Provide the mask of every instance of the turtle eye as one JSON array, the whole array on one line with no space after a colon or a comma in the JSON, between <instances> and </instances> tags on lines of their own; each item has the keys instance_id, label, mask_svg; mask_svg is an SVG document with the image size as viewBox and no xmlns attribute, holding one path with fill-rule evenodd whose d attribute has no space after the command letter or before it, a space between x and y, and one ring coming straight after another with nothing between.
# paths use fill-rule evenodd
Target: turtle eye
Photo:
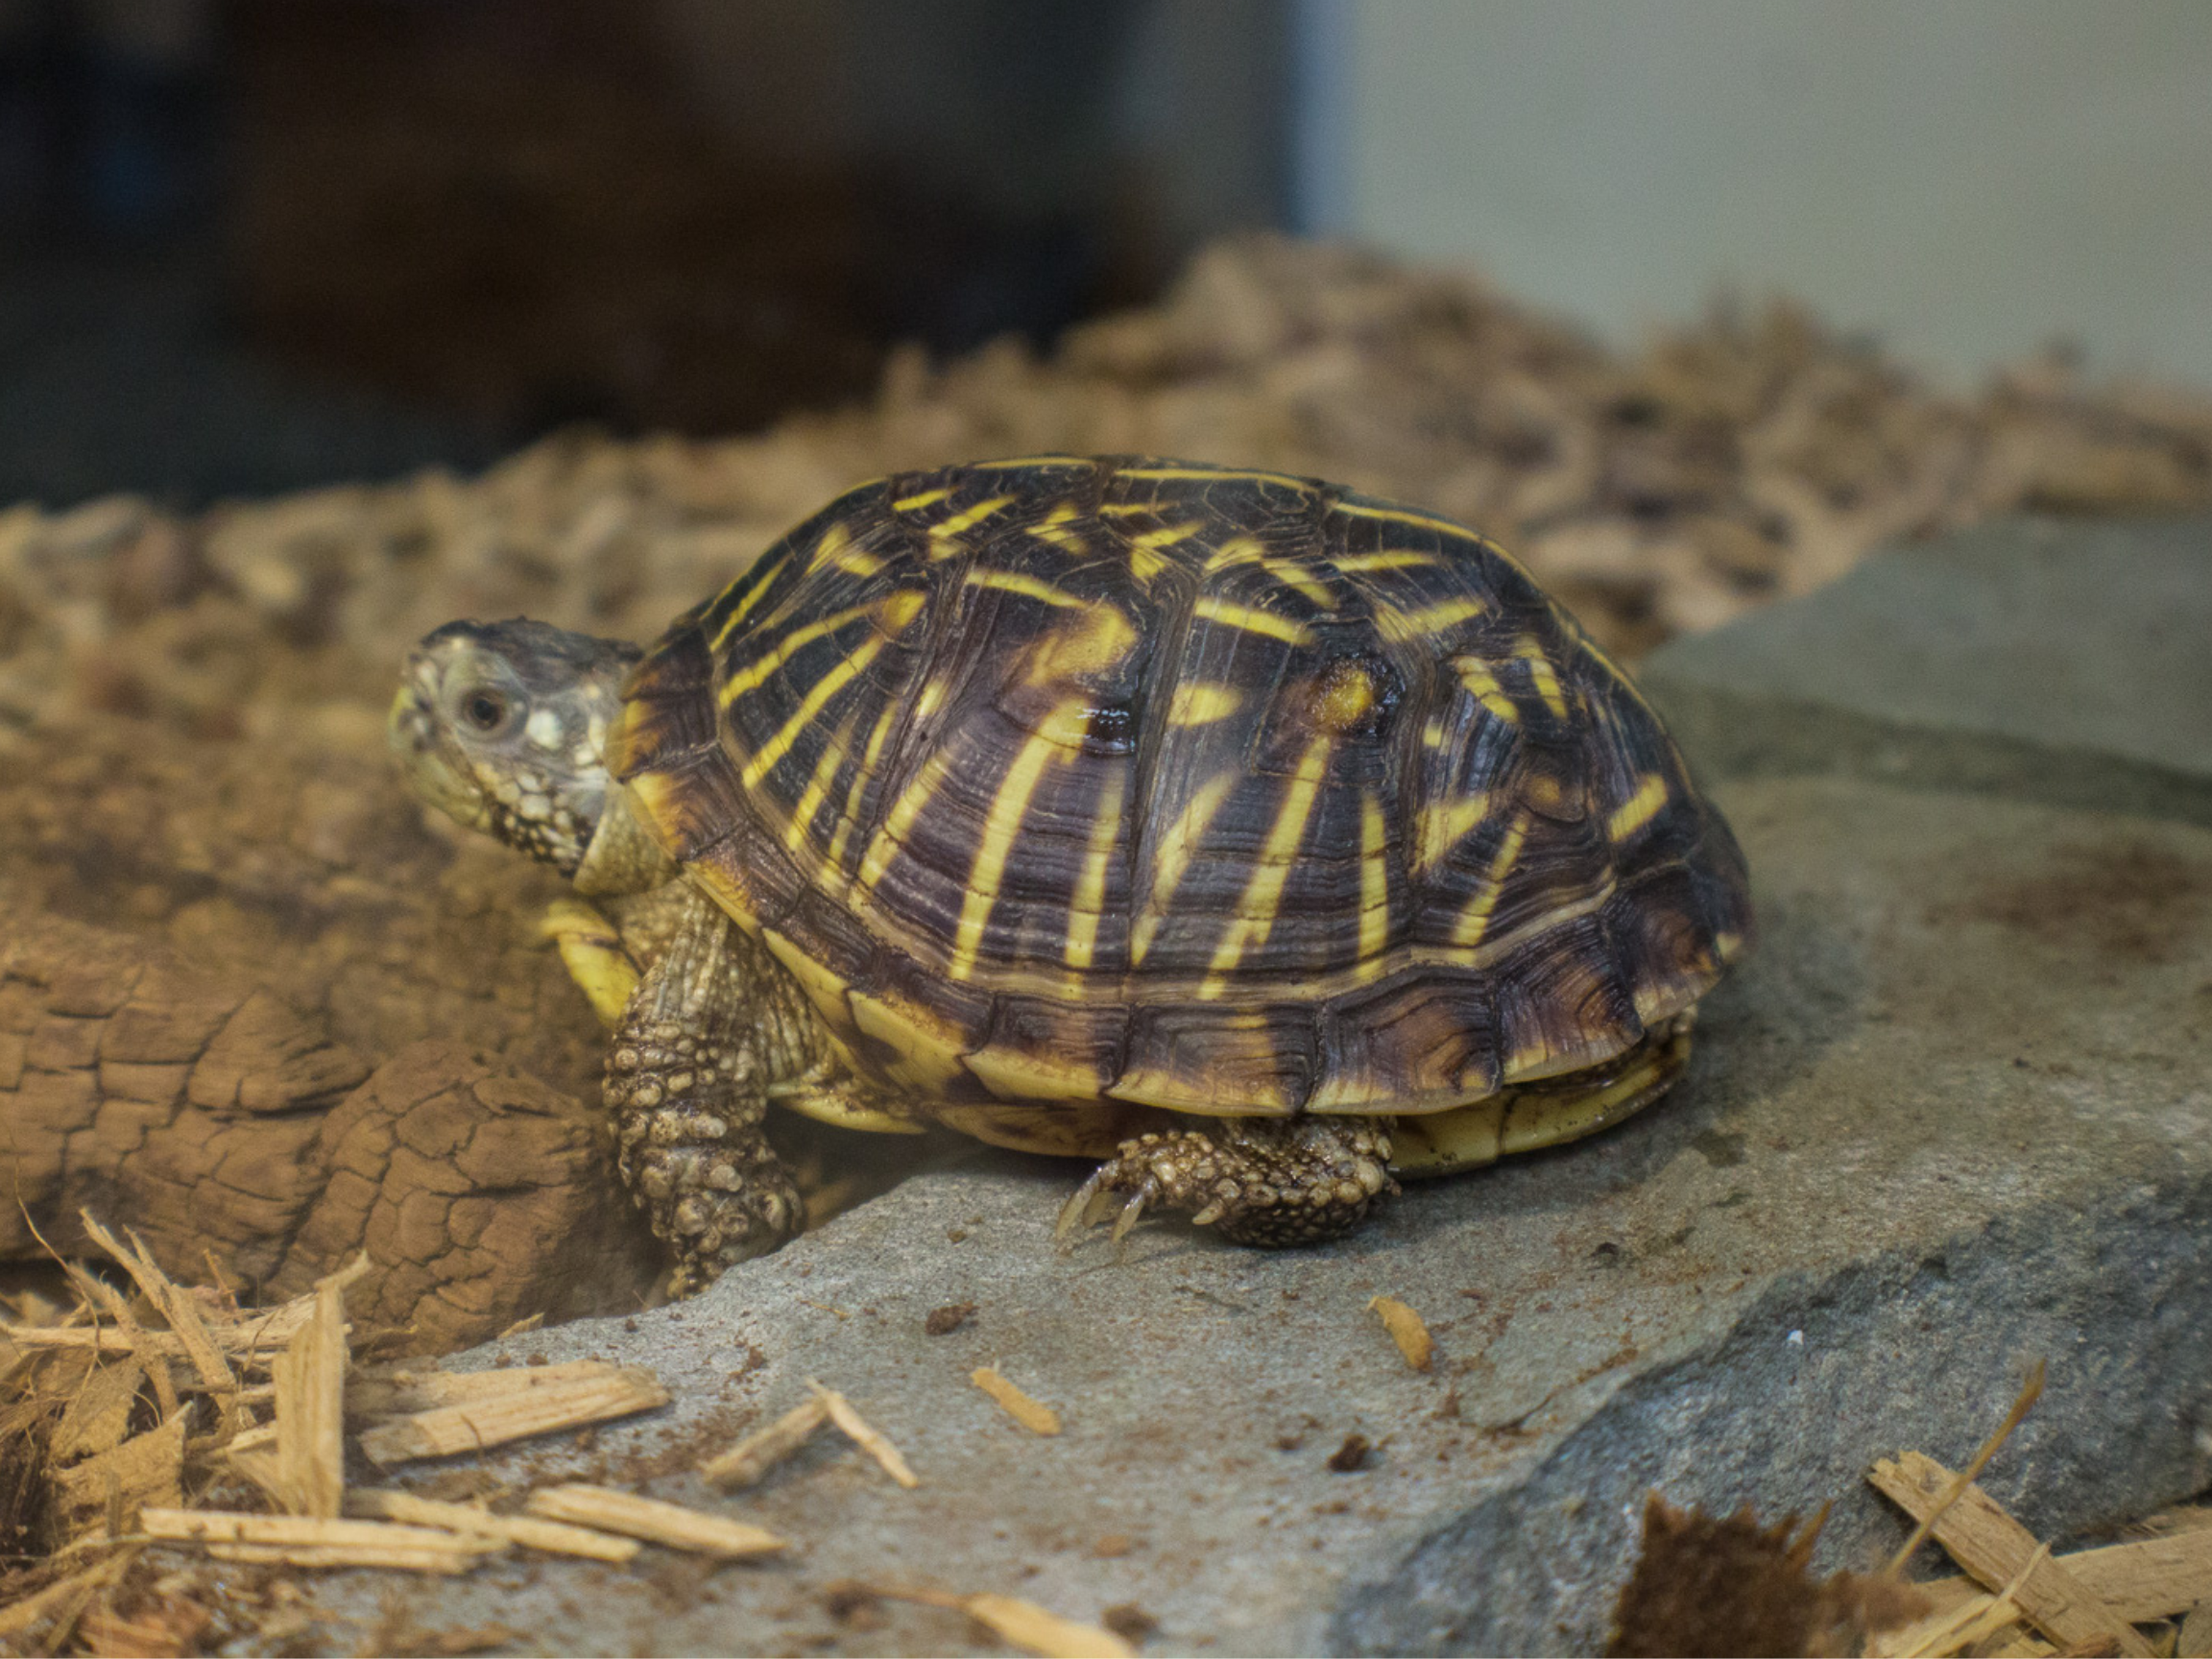
<instances>
[{"instance_id":1,"label":"turtle eye","mask_svg":"<svg viewBox=\"0 0 2212 1659\"><path fill-rule=\"evenodd\" d=\"M482 732L490 733L498 729L505 720L509 709L509 701L503 693L488 687L469 692L461 702L460 709L462 716L469 725Z\"/></svg>"}]
</instances>

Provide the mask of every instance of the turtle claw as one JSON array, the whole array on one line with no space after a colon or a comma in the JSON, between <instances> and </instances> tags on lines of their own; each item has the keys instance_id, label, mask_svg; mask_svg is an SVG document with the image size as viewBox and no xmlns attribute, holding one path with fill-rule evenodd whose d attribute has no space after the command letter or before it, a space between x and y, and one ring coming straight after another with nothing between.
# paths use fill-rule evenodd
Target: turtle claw
<instances>
[{"instance_id":1,"label":"turtle claw","mask_svg":"<svg viewBox=\"0 0 2212 1659\"><path fill-rule=\"evenodd\" d=\"M1099 1165L1061 1208L1054 1238L1063 1253L1072 1248L1081 1233L1113 1216L1109 1238L1119 1260L1132 1231L1150 1211L1185 1212L1195 1226L1212 1226L1236 1242L1270 1246L1314 1243L1339 1236L1360 1221L1375 1202L1397 1190L1388 1171L1390 1142L1386 1127L1373 1120L1316 1117L1280 1124L1264 1119L1231 1119L1209 1130L1148 1133L1122 1142L1117 1154Z\"/></svg>"}]
</instances>

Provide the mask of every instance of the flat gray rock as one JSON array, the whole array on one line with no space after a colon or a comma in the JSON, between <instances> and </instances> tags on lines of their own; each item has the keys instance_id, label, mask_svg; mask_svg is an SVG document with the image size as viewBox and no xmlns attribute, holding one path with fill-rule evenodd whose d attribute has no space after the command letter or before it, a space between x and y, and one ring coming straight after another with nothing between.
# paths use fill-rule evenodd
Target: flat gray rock
<instances>
[{"instance_id":1,"label":"flat gray rock","mask_svg":"<svg viewBox=\"0 0 2212 1659\"><path fill-rule=\"evenodd\" d=\"M1654 653L1640 674L1687 750L1711 772L1827 771L2212 822L2212 518L2194 517L2097 523L2028 518L2000 521L1936 542L1874 556L1829 588Z\"/></svg>"},{"instance_id":2,"label":"flat gray rock","mask_svg":"<svg viewBox=\"0 0 2212 1659\"><path fill-rule=\"evenodd\" d=\"M1763 931L1758 950L1707 1002L1690 1074L1668 1101L1598 1139L1412 1190L1354 1239L1291 1255L1244 1252L1173 1223L1143 1227L1118 1264L1101 1240L1057 1256L1048 1230L1076 1167L990 1152L917 1177L681 1307L517 1338L509 1358L602 1356L652 1365L676 1397L657 1418L485 1457L458 1471L490 1490L592 1478L763 1522L795 1542L783 1559L709 1570L666 1557L643 1571L537 1561L397 1593L418 1624L506 1623L533 1647L589 1652L905 1652L992 1646L958 1614L905 1602L854 1603L842 1580L1011 1593L1080 1621L1140 1609L1161 1651L1548 1651L1599 1647L1647 1493L1774 1517L1835 1503L1817 1564L1868 1567L1905 1529L1862 1479L1870 1460L1909 1446L1961 1463L2003 1413L2033 1360L2049 1360L2048 1393L1984 1479L1995 1497L2055 1542L2096 1532L2212 1481L2212 712L2184 625L2206 605L2206 525L2045 535L2036 528L1894 556L1824 594L1663 654L1651 678L1750 853ZM715 1495L692 1466L804 1397L810 1377L842 1390L906 1452L923 1484L902 1492L849 1446L824 1438L747 1494ZM1440 1344L1431 1371L1410 1371L1367 1306L1383 1293L1411 1304ZM1052 1438L1018 1428L969 1381L991 1362L1063 1418ZM392 1580L357 1575L317 1585L319 1602L367 1625L391 1611ZM950 1334L925 1334L932 1309L974 1305Z\"/></svg>"}]
</instances>

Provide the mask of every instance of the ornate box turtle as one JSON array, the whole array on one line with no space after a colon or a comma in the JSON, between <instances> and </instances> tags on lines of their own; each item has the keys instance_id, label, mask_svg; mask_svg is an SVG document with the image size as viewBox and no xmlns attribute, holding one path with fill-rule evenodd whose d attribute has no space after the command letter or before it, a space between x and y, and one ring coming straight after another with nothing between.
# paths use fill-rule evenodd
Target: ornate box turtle
<instances>
[{"instance_id":1,"label":"ornate box turtle","mask_svg":"<svg viewBox=\"0 0 2212 1659\"><path fill-rule=\"evenodd\" d=\"M394 748L427 801L575 878L552 924L566 961L613 1030L605 1084L624 1174L690 1289L796 1230L799 1196L759 1129L771 1102L860 1130L903 1131L934 1118L996 1144L1102 1160L1063 1211L1060 1231L1167 1208L1255 1245L1320 1240L1354 1226L1401 1176L1443 1172L1592 1133L1650 1102L1682 1071L1693 1010L1750 932L1744 861L1647 703L1559 606L1494 544L1446 520L1310 479L1155 460L1045 456L901 475L854 489L782 539L743 577L678 619L649 652L525 621L445 626L415 651L390 719Z\"/></svg>"}]
</instances>

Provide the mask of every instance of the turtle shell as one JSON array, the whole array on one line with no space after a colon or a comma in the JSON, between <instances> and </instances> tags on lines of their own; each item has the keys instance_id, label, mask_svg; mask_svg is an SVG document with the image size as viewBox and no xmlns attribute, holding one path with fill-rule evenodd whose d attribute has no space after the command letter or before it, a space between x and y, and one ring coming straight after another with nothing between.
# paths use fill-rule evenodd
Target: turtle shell
<instances>
[{"instance_id":1,"label":"turtle shell","mask_svg":"<svg viewBox=\"0 0 2212 1659\"><path fill-rule=\"evenodd\" d=\"M1435 1113L1613 1059L1691 1007L1748 937L1743 858L1644 699L1560 607L1495 545L1449 520L1310 479L1141 458L1040 457L899 475L854 489L773 545L747 574L676 622L634 676L613 759L665 848L787 967L863 1068L933 1101L1073 1109L1118 1103L1209 1115Z\"/></svg>"}]
</instances>

